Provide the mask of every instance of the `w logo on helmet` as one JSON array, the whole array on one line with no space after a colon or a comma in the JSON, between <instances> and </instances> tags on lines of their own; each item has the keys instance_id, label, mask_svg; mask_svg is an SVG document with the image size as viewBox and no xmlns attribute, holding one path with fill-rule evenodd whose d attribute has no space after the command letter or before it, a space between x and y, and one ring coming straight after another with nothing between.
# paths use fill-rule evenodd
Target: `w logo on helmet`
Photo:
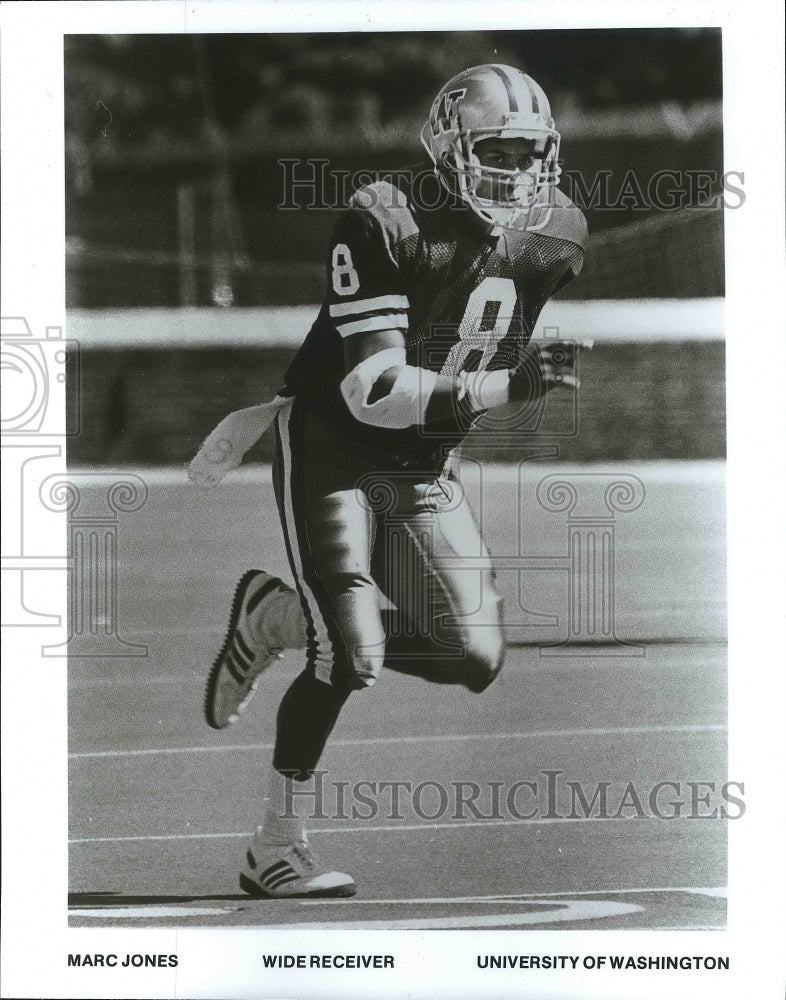
<instances>
[{"instance_id":1,"label":"w logo on helmet","mask_svg":"<svg viewBox=\"0 0 786 1000\"><path fill-rule=\"evenodd\" d=\"M454 90L440 94L435 101L431 113L431 128L434 136L451 128L451 121L456 115L458 107L458 101L466 95L466 88Z\"/></svg>"}]
</instances>

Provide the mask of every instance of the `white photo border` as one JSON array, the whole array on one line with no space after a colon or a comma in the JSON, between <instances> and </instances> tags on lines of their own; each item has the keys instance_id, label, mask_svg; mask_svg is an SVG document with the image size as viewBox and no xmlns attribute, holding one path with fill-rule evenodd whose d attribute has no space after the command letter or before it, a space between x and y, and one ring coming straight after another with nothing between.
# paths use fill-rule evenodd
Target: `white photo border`
<instances>
[{"instance_id":1,"label":"white photo border","mask_svg":"<svg viewBox=\"0 0 786 1000\"><path fill-rule=\"evenodd\" d=\"M730 855L728 929L721 933L636 932L635 951L641 954L728 954L730 971L667 980L671 996L737 997L745 990L764 1000L783 997L786 887L784 881L784 628L786 547L784 543L784 328L783 27L774 3L607 2L589 11L582 1L512 5L436 1L416 7L388 3L208 2L3 3L0 13L0 71L2 75L2 316L25 316L35 336L65 324L63 163L63 34L484 29L717 26L723 28L725 168L745 171L745 209L726 212L726 290L728 425L730 776L745 781L746 816L729 827ZM288 972L260 987L258 962L263 931L232 930L67 928L66 661L41 658L41 629L3 629L3 997L448 996L663 997L667 981L654 975L597 972L576 977L554 973L487 979L465 959L470 933L473 952L500 951L499 932L363 932L363 950L400 955L395 984L379 975L310 979ZM66 970L66 954L77 951L177 952L179 967L125 977L98 970ZM592 954L632 950L630 932L527 932L527 953ZM42 574L35 601L65 621L65 573ZM325 934L288 932L263 930L291 951L323 950ZM331 931L329 951L358 950L355 932ZM47 543L47 556L65 557L65 515ZM4 470L4 496L22 489L10 468ZM518 952L521 936L508 938Z\"/></svg>"}]
</instances>

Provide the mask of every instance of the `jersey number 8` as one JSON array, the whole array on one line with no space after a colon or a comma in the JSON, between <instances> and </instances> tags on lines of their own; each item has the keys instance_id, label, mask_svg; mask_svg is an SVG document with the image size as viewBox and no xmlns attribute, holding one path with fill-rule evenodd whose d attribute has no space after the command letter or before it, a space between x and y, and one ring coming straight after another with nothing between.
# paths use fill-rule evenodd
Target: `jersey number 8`
<instances>
[{"instance_id":1,"label":"jersey number 8","mask_svg":"<svg viewBox=\"0 0 786 1000\"><path fill-rule=\"evenodd\" d=\"M334 247L332 254L332 282L334 291L338 295L345 296L355 294L359 288L359 278L354 266L349 248L346 244L340 243Z\"/></svg>"},{"instance_id":2,"label":"jersey number 8","mask_svg":"<svg viewBox=\"0 0 786 1000\"><path fill-rule=\"evenodd\" d=\"M476 371L484 370L496 352L499 341L508 333L515 311L517 294L513 279L489 276L482 281L469 296L465 310L457 331L458 342L453 345L441 369L441 374L456 375L461 372L471 352L481 352L481 357L473 367ZM481 329L485 322L490 323L493 314L493 324L490 329Z\"/></svg>"}]
</instances>

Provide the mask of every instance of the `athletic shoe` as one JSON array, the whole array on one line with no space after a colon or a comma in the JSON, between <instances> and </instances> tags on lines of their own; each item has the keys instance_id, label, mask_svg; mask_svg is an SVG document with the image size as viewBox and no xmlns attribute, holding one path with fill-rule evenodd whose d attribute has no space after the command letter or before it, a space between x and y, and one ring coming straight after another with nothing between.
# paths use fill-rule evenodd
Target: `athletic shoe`
<instances>
[{"instance_id":1,"label":"athletic shoe","mask_svg":"<svg viewBox=\"0 0 786 1000\"><path fill-rule=\"evenodd\" d=\"M275 659L282 656L281 650L270 645L265 637L270 632L264 627L265 607L272 594L285 586L282 581L263 571L249 570L241 578L235 590L225 641L213 664L207 682L204 707L207 722L213 728L222 729L236 722L253 697L261 673Z\"/></svg>"},{"instance_id":2,"label":"athletic shoe","mask_svg":"<svg viewBox=\"0 0 786 1000\"><path fill-rule=\"evenodd\" d=\"M265 846L261 839L262 829L260 826L246 854L246 865L239 878L240 888L251 896L267 898L320 897L346 897L355 895L357 887L351 876L328 869L320 864L305 841L279 846Z\"/></svg>"}]
</instances>

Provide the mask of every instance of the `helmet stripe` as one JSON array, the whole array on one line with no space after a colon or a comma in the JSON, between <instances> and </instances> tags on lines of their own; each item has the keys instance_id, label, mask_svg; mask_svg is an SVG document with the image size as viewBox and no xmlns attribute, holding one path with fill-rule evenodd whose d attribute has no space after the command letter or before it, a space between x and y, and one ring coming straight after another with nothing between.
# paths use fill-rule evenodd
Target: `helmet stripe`
<instances>
[{"instance_id":1,"label":"helmet stripe","mask_svg":"<svg viewBox=\"0 0 786 1000\"><path fill-rule=\"evenodd\" d=\"M538 114L540 113L540 107L537 93L533 85L533 82L529 76L525 74L522 74L523 79L525 80L531 96L533 113Z\"/></svg>"},{"instance_id":2,"label":"helmet stripe","mask_svg":"<svg viewBox=\"0 0 786 1000\"><path fill-rule=\"evenodd\" d=\"M510 106L509 112L518 112L519 108L512 82L508 75L500 65L493 64L489 64L488 68L494 72L503 82L506 88L508 98Z\"/></svg>"}]
</instances>

